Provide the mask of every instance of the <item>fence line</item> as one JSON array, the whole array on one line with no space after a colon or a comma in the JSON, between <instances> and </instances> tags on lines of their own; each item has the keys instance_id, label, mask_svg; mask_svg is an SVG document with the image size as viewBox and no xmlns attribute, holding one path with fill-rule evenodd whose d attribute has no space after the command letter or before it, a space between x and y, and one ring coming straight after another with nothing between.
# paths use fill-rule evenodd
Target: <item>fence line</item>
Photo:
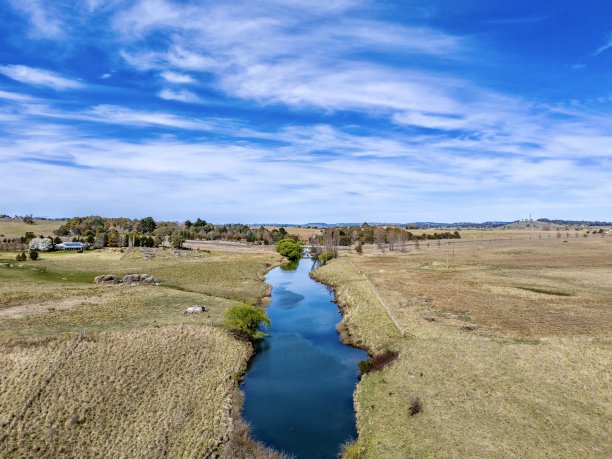
<instances>
[{"instance_id":1,"label":"fence line","mask_svg":"<svg viewBox=\"0 0 612 459\"><path fill-rule=\"evenodd\" d=\"M372 283L362 271L347 257L347 259L354 268L365 280L368 284L378 300L385 310L398 330L401 336L405 336L404 330L400 325L394 315L382 299L378 293L375 287Z\"/></svg>"}]
</instances>

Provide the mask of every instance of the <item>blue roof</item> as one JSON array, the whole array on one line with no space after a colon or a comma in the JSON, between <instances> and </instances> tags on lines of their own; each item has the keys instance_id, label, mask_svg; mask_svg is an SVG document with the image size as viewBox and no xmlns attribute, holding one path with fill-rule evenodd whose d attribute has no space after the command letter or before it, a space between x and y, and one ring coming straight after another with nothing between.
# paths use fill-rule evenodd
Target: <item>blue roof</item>
<instances>
[{"instance_id":1,"label":"blue roof","mask_svg":"<svg viewBox=\"0 0 612 459\"><path fill-rule=\"evenodd\" d=\"M60 246L69 247L82 247L83 245L83 243L79 242L67 242L59 244Z\"/></svg>"}]
</instances>

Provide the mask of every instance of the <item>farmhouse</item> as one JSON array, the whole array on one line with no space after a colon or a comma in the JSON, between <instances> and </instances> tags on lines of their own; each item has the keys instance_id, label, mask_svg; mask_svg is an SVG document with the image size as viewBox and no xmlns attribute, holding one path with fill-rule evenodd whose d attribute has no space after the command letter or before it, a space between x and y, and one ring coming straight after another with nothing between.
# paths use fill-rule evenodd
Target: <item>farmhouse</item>
<instances>
[{"instance_id":1,"label":"farmhouse","mask_svg":"<svg viewBox=\"0 0 612 459\"><path fill-rule=\"evenodd\" d=\"M61 250L66 250L77 251L82 252L84 248L84 244L80 242L65 242L58 244L54 247Z\"/></svg>"}]
</instances>

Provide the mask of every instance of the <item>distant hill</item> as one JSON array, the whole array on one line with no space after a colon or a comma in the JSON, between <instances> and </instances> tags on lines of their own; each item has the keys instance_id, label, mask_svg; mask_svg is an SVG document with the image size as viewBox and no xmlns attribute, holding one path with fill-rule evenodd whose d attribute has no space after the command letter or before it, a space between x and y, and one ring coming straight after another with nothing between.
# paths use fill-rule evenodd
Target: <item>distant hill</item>
<instances>
[{"instance_id":1,"label":"distant hill","mask_svg":"<svg viewBox=\"0 0 612 459\"><path fill-rule=\"evenodd\" d=\"M525 229L541 229L546 225L573 226L612 226L612 222L599 221L565 220L541 218L536 220L496 221L474 222L426 222L428 221L402 223L392 222L366 222L371 226L389 226L408 227L414 229L443 228L475 228L473 229L488 228ZM337 223L312 222L301 224L273 223L256 223L251 226L297 227L323 228L361 226L364 222L345 222Z\"/></svg>"},{"instance_id":2,"label":"distant hill","mask_svg":"<svg viewBox=\"0 0 612 459\"><path fill-rule=\"evenodd\" d=\"M556 224L560 225L579 226L612 226L612 222L598 221L589 221L579 220L581 221L573 220L553 220L545 218L543 218L536 220L539 222Z\"/></svg>"}]
</instances>

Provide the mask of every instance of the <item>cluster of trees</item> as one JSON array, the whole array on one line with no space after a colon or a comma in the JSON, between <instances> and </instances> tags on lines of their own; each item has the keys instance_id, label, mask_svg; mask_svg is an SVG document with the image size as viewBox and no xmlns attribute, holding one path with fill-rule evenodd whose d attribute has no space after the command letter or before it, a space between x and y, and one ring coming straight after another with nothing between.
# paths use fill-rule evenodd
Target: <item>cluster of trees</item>
<instances>
[{"instance_id":1,"label":"cluster of trees","mask_svg":"<svg viewBox=\"0 0 612 459\"><path fill-rule=\"evenodd\" d=\"M26 232L25 235L17 238L3 238L2 241L4 243L13 243L28 244L33 238L38 237L32 232ZM50 236L46 236L52 240L54 244L58 244L63 241L58 237L53 238ZM37 236L42 239L44 236L42 235Z\"/></svg>"},{"instance_id":2,"label":"cluster of trees","mask_svg":"<svg viewBox=\"0 0 612 459\"><path fill-rule=\"evenodd\" d=\"M387 246L392 251L398 248L405 249L407 242L412 241L450 239L460 239L462 235L457 231L451 232L449 231L429 234L423 233L420 235L415 234L405 228L390 226L386 227L378 226L371 226L365 223L361 226L331 228L326 228L322 234L312 236L309 241L313 246L313 253L319 256L324 253L326 259L337 256L337 246L348 246L355 245L358 252L363 244L376 244L380 247Z\"/></svg>"},{"instance_id":3,"label":"cluster of trees","mask_svg":"<svg viewBox=\"0 0 612 459\"><path fill-rule=\"evenodd\" d=\"M285 228L274 229L270 230L262 226L255 228L242 224L230 224L216 225L208 223L204 220L197 219L194 223L188 220L184 223L184 229L181 233L181 236L187 239L213 240L218 240L254 243L266 245L274 244L279 241L286 238L288 234Z\"/></svg>"},{"instance_id":4,"label":"cluster of trees","mask_svg":"<svg viewBox=\"0 0 612 459\"><path fill-rule=\"evenodd\" d=\"M73 218L60 226L55 232L57 236L67 237L72 236L73 241L91 244L94 248L109 247L121 247L136 246L155 247L167 242L179 249L186 239L202 240L245 241L251 243L266 244L273 244L287 237L289 233L283 228L270 230L263 227L253 229L247 225L241 224L230 224L216 225L199 218L194 221L188 220L181 224L177 222L157 222L151 217L135 220L124 218L105 218L97 216Z\"/></svg>"}]
</instances>

